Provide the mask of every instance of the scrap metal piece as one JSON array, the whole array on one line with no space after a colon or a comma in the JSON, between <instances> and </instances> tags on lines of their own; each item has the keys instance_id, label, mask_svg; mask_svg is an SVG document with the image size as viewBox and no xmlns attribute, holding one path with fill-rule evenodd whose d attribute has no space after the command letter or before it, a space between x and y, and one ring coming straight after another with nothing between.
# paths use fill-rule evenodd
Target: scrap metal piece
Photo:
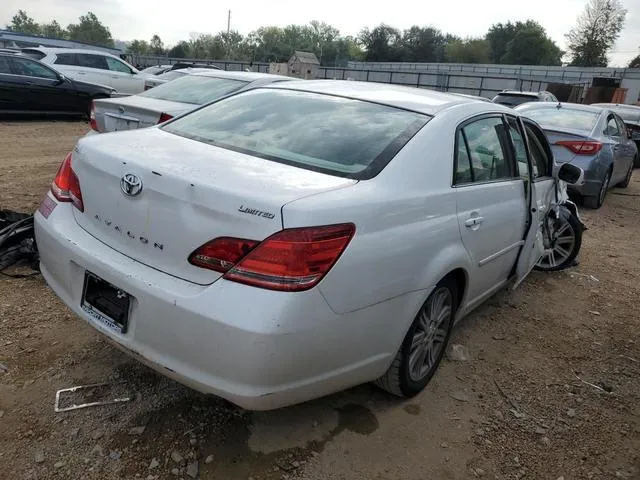
<instances>
[{"instance_id":1,"label":"scrap metal piece","mask_svg":"<svg viewBox=\"0 0 640 480\"><path fill-rule=\"evenodd\" d=\"M101 401L92 402L80 404L73 404L67 407L60 407L60 397L62 393L69 392L74 393L72 392L106 386L111 384L105 383L99 383L97 384L82 385L63 389L57 391L56 394L54 406L54 410L56 413L70 411L84 408L119 403L128 402L133 400L133 396L124 397Z\"/></svg>"}]
</instances>

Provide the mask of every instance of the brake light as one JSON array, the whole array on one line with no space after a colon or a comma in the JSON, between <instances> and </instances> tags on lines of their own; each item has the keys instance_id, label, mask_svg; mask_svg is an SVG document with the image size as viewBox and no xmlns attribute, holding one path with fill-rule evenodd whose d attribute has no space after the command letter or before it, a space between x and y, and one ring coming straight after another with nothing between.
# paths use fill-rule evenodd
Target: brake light
<instances>
[{"instance_id":1,"label":"brake light","mask_svg":"<svg viewBox=\"0 0 640 480\"><path fill-rule=\"evenodd\" d=\"M99 131L98 128L96 120L95 106L95 102L93 101L92 100L90 111L89 120L89 124L91 129L97 132Z\"/></svg>"},{"instance_id":2,"label":"brake light","mask_svg":"<svg viewBox=\"0 0 640 480\"><path fill-rule=\"evenodd\" d=\"M595 141L560 141L555 144L567 148L574 153L580 155L592 155L598 153L602 148L602 143Z\"/></svg>"},{"instance_id":3,"label":"brake light","mask_svg":"<svg viewBox=\"0 0 640 480\"><path fill-rule=\"evenodd\" d=\"M60 166L52 183L51 188L51 192L56 199L61 202L71 202L76 208L82 212L84 211L82 196L79 181L75 173L72 169L72 153L68 153Z\"/></svg>"},{"instance_id":4,"label":"brake light","mask_svg":"<svg viewBox=\"0 0 640 480\"><path fill-rule=\"evenodd\" d=\"M195 265L225 273L223 279L267 289L292 292L307 290L318 284L334 265L346 248L355 232L355 224L339 224L326 226L289 229L278 232L261 242L224 237L216 239L202 246L189 256L189 262Z\"/></svg>"},{"instance_id":5,"label":"brake light","mask_svg":"<svg viewBox=\"0 0 640 480\"><path fill-rule=\"evenodd\" d=\"M164 113L161 113L158 123L159 124L163 123L173 118L173 116L163 112Z\"/></svg>"},{"instance_id":6,"label":"brake light","mask_svg":"<svg viewBox=\"0 0 640 480\"><path fill-rule=\"evenodd\" d=\"M192 253L189 258L189 262L193 265L224 273L230 269L240 260L252 250L260 242L249 240L226 237L220 237L205 244Z\"/></svg>"}]
</instances>

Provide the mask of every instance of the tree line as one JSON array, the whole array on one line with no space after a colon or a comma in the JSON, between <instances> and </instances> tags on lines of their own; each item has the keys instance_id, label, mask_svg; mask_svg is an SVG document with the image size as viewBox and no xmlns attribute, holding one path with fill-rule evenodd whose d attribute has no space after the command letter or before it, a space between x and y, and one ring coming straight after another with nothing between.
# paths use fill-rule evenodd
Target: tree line
<instances>
[{"instance_id":1,"label":"tree line","mask_svg":"<svg viewBox=\"0 0 640 480\"><path fill-rule=\"evenodd\" d=\"M313 21L306 25L270 26L261 27L245 36L236 31L222 32L215 34L196 34L171 46L166 46L158 34L149 40L137 39L127 43L127 53L201 59L223 59L260 62L279 62L288 60L295 50L314 52L324 66L344 66L350 60L381 62L423 62L538 65L561 65L566 55L570 57L570 66L607 66L607 55L614 45L624 25L626 12L619 0L588 0L583 12L567 35L568 52L564 52L549 36L541 24L533 20L499 23L494 24L483 37L465 38L443 32L433 27L415 25L403 31L383 23L372 29L365 28L356 36L342 36L337 28L323 22ZM80 41L108 46L115 45L110 31L91 11L80 17L78 23L62 28L55 19L46 24L39 24L20 9L6 29L33 34ZM640 67L640 55L629 66Z\"/></svg>"}]
</instances>

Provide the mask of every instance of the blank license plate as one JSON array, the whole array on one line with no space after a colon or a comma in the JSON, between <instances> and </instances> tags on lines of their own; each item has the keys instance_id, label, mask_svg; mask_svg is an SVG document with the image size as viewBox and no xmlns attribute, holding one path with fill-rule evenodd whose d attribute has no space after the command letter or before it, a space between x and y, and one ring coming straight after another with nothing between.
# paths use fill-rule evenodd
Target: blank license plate
<instances>
[{"instance_id":1,"label":"blank license plate","mask_svg":"<svg viewBox=\"0 0 640 480\"><path fill-rule=\"evenodd\" d=\"M84 286L81 308L94 319L98 321L117 333L124 334L127 330L131 296L127 293L117 287L89 272L86 272Z\"/></svg>"}]
</instances>

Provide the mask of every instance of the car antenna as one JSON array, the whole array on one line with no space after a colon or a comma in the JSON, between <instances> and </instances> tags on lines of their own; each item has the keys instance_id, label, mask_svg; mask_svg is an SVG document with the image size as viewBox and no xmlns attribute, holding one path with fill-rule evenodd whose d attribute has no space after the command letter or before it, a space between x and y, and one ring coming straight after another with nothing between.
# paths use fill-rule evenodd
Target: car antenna
<instances>
[{"instance_id":1,"label":"car antenna","mask_svg":"<svg viewBox=\"0 0 640 480\"><path fill-rule=\"evenodd\" d=\"M559 101L556 107L558 109L562 108L561 102Z\"/></svg>"}]
</instances>

